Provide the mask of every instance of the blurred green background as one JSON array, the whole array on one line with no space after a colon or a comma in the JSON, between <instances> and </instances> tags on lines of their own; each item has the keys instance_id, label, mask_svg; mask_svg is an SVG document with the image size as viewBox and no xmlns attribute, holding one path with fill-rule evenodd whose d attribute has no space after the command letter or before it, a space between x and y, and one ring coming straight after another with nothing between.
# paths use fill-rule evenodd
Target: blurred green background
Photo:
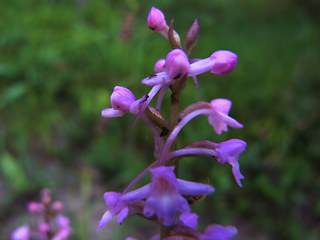
<instances>
[{"instance_id":1,"label":"blurred green background","mask_svg":"<svg viewBox=\"0 0 320 240\"><path fill-rule=\"evenodd\" d=\"M199 76L200 89L198 93L190 80L183 96L182 107L199 100L208 101L219 97L231 99L233 103L230 115L246 126L242 129L233 129L217 137L204 116L194 120L183 130L179 139L179 146L201 139L206 139L218 142L233 138L240 138L248 143L247 149L240 157L241 171L246 178L241 189L236 185L229 166L221 165L204 158L186 159L181 165L181 177L190 180L209 182L215 186L216 192L194 207L195 211L201 215L199 230L203 230L206 224L215 223L237 226L239 233L236 239L320 239L320 182L319 178L320 160L319 96L320 82L320 5L318 0L269 1L265 0L176 0L160 0L156 1L138 0L13 0L0 2L0 233L1 239L7 239L14 228L30 220L26 212L27 201L38 200L40 189L46 187L52 189L55 198L65 202L65 214L69 215L74 232L72 239L122 239L130 235L144 240L153 235L159 228L152 223L135 218L127 219L122 227L113 222L96 234L95 230L98 222L106 208L102 196L105 191L121 191L125 185L152 161L152 135L141 120L135 128L131 127L134 117L128 114L118 119L101 119L100 110L110 106L109 98L114 86L121 85L130 88L138 98L151 89L139 83L142 79L153 73L153 65L157 59L165 57L170 48L166 40L147 28L146 19L151 6L155 5L165 13L167 21L174 17L175 27L182 38L195 18L199 18L201 27L199 41L191 57L206 58L215 50L224 49L234 51L239 57L238 66L231 74L224 76L215 76L209 73Z\"/></svg>"}]
</instances>

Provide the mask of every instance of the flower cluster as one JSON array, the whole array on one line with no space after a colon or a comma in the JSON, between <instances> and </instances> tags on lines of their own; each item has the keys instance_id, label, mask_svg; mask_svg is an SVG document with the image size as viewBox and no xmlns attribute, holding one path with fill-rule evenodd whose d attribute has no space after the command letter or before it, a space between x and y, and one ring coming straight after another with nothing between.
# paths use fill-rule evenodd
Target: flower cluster
<instances>
[{"instance_id":1,"label":"flower cluster","mask_svg":"<svg viewBox=\"0 0 320 240\"><path fill-rule=\"evenodd\" d=\"M41 193L41 202L29 202L28 206L27 206L29 213L36 215L41 219L36 227L32 228L28 225L24 225L17 228L11 235L11 240L27 240L31 239L40 240L64 240L68 238L71 234L72 230L70 226L69 218L61 214L63 207L63 203L59 201L52 201L51 191L47 189L43 189Z\"/></svg>"},{"instance_id":2,"label":"flower cluster","mask_svg":"<svg viewBox=\"0 0 320 240\"><path fill-rule=\"evenodd\" d=\"M241 174L238 160L240 154L246 149L246 143L238 138L218 143L207 140L196 141L181 148L177 148L177 137L183 127L194 118L200 115L208 115L208 122L216 133L221 135L223 131L228 131L228 127L240 128L244 126L228 115L231 105L231 101L224 99L214 99L210 102L197 102L180 111L179 106L181 94L185 87L188 77L192 77L196 87L199 87L196 76L209 71L216 75L228 74L237 66L237 55L231 51L223 50L214 51L209 57L202 59L190 59L188 56L197 42L199 30L199 22L197 18L191 26L185 38L184 48L182 47L179 34L173 29L173 21L168 25L163 14L159 9L152 7L149 13L147 21L149 28L159 33L166 38L173 49L163 58L158 60L155 64L153 74L140 82L153 88L138 100L128 88L119 86L115 87L110 99L111 107L101 111L103 117L109 118L122 116L126 113L136 114L135 124L140 118L145 121L152 131L154 136L154 161L142 172L121 192L105 192L104 197L108 209L101 218L97 231L105 226L111 219L116 217L118 223L122 224L126 217L136 215L158 223L162 226L161 234L154 235L151 239L168 239L228 240L238 233L234 226L223 226L215 224L209 225L203 233L197 231L198 214L192 213L189 205L193 203L192 199L200 199L209 194L213 193L214 189L211 185L189 181L178 178L178 166L186 156L207 156L221 164L230 164L237 184L242 187L241 181L245 177ZM170 121L166 121L161 112L161 107L165 94L169 89L171 92ZM151 182L144 186L134 190L130 190L137 182L150 172L151 174ZM155 107L150 106L150 102L158 94Z\"/></svg>"}]
</instances>

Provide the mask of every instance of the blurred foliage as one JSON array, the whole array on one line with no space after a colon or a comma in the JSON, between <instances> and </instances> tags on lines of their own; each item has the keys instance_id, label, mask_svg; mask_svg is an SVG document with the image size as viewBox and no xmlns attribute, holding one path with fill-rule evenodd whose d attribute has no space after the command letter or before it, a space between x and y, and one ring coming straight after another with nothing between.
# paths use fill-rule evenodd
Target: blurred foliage
<instances>
[{"instance_id":1,"label":"blurred foliage","mask_svg":"<svg viewBox=\"0 0 320 240\"><path fill-rule=\"evenodd\" d=\"M146 15L153 4L163 10L168 20L174 17L175 28L183 37L195 18L199 18L201 27L199 41L191 57L205 58L217 49L227 49L238 53L239 63L234 72L226 76L214 76L209 73L199 76L200 90L196 91L190 80L183 96L182 108L199 99L207 101L219 97L227 98L233 101L231 115L245 125L245 129L235 129L216 137L204 117L195 120L181 133L180 146L196 140L207 139L219 142L231 138L241 138L248 142L247 150L240 158L241 169L246 178L242 190L235 185L229 166L222 166L207 159L186 159L181 166L181 176L191 180L211 181L217 192L194 208L205 216L200 221L204 223L214 222L237 225L240 239L319 239L320 203L319 159L320 155L319 100L320 60L319 3L313 0L302 1L232 0L177 0L147 1L83 0L69 1L47 0L2 1L0 11L0 194L0 220L7 220L18 216L19 209L43 187L50 187L56 190L74 184L72 177L79 179L80 187L64 192L82 198L81 208L89 208L80 216L72 212L75 222L76 239L88 239L89 230L83 216L89 216L91 196L102 202L103 191L119 191L140 171L152 161L152 135L141 122L132 129L133 116L107 120L100 117L100 110L109 105L109 97L115 85L130 87L138 98L150 89L146 86L139 85L139 81L153 72L153 65L156 60L164 57L170 49L168 43L157 34L150 31L146 25ZM2 225L0 231L9 234L9 225ZM95 182L103 188L90 192L89 188L96 189Z\"/></svg>"}]
</instances>

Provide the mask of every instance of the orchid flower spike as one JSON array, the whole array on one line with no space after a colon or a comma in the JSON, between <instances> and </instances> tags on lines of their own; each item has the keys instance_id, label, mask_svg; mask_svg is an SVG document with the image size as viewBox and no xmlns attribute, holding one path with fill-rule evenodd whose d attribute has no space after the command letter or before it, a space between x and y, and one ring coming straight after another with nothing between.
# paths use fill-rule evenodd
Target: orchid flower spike
<instances>
[{"instance_id":1,"label":"orchid flower spike","mask_svg":"<svg viewBox=\"0 0 320 240\"><path fill-rule=\"evenodd\" d=\"M101 115L106 118L119 117L123 116L126 113L130 113L137 114L139 110L139 105L142 100L143 99L136 100L136 99L133 93L127 88L119 86L115 86L113 93L111 95L110 100L112 108L103 109L101 112Z\"/></svg>"},{"instance_id":2,"label":"orchid flower spike","mask_svg":"<svg viewBox=\"0 0 320 240\"><path fill-rule=\"evenodd\" d=\"M190 65L191 69L188 75L189 76L195 76L203 73L209 71L216 75L222 75L227 74L233 71L237 64L237 60L238 58L236 54L230 51L224 50L218 50L213 53L210 57L195 62Z\"/></svg>"},{"instance_id":3,"label":"orchid flower spike","mask_svg":"<svg viewBox=\"0 0 320 240\"><path fill-rule=\"evenodd\" d=\"M215 99L210 102L211 108L211 114L209 114L209 118L208 120L210 124L211 125L212 125L214 129L217 134L221 134L223 130L224 131L228 131L227 125L228 126L235 128L241 128L244 126L238 122L234 119L228 116L229 111L231 107L231 101L226 99Z\"/></svg>"}]
</instances>

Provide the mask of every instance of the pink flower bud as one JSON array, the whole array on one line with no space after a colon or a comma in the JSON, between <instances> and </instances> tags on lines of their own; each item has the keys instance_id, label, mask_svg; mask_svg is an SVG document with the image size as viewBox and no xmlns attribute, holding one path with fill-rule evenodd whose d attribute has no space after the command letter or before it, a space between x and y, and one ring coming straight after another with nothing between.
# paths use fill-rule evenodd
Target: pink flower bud
<instances>
[{"instance_id":1,"label":"pink flower bud","mask_svg":"<svg viewBox=\"0 0 320 240\"><path fill-rule=\"evenodd\" d=\"M147 22L148 26L151 30L160 31L166 28L167 26L165 19L165 17L163 13L158 9L154 7L152 7L148 15Z\"/></svg>"},{"instance_id":2,"label":"pink flower bud","mask_svg":"<svg viewBox=\"0 0 320 240\"><path fill-rule=\"evenodd\" d=\"M170 77L172 78L176 78L180 76L181 75L187 74L190 70L190 64L187 56L182 49L175 49L171 51L170 51L166 57L165 64L166 70Z\"/></svg>"},{"instance_id":3,"label":"pink flower bud","mask_svg":"<svg viewBox=\"0 0 320 240\"><path fill-rule=\"evenodd\" d=\"M155 63L154 67L154 71L155 73L162 72L164 70L165 66L165 59L160 59Z\"/></svg>"},{"instance_id":4,"label":"pink flower bud","mask_svg":"<svg viewBox=\"0 0 320 240\"><path fill-rule=\"evenodd\" d=\"M237 55L230 51L224 50L220 50L213 53L210 58L213 60L214 60L214 64L211 70L211 72L217 75L221 75L230 73L236 67L237 63Z\"/></svg>"},{"instance_id":5,"label":"pink flower bud","mask_svg":"<svg viewBox=\"0 0 320 240\"><path fill-rule=\"evenodd\" d=\"M111 96L111 104L113 109L115 110L119 110L123 112L129 112L130 110L130 106L134 101L135 103L136 99L133 93L128 89L124 87L118 86L116 86Z\"/></svg>"},{"instance_id":6,"label":"pink flower bud","mask_svg":"<svg viewBox=\"0 0 320 240\"><path fill-rule=\"evenodd\" d=\"M43 204L35 202L29 202L27 206L28 211L31 213L39 213L43 211L44 209L44 208Z\"/></svg>"}]
</instances>

